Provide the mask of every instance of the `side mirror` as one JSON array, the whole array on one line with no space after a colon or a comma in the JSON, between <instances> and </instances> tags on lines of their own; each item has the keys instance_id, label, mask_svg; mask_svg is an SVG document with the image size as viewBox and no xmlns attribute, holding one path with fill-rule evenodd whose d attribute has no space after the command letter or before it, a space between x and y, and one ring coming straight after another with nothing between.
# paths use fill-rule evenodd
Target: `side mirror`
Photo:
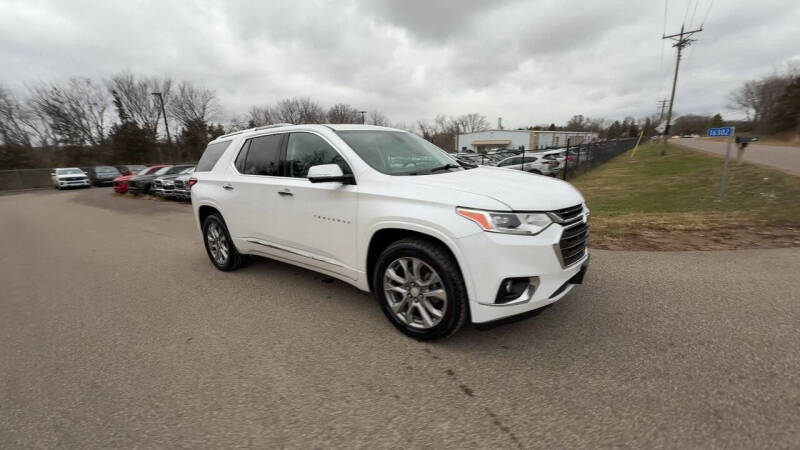
<instances>
[{"instance_id":1,"label":"side mirror","mask_svg":"<svg viewBox=\"0 0 800 450\"><path fill-rule=\"evenodd\" d=\"M334 182L339 182L345 184L350 184L354 182L354 178L352 174L345 175L338 164L325 164L323 165L317 165L309 168L307 177L309 181L313 183Z\"/></svg>"}]
</instances>

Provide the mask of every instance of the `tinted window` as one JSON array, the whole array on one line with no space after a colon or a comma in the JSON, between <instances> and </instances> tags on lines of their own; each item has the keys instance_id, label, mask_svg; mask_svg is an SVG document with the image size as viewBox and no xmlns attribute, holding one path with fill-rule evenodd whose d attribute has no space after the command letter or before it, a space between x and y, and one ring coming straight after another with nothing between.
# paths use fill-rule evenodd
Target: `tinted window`
<instances>
[{"instance_id":1,"label":"tinted window","mask_svg":"<svg viewBox=\"0 0 800 450\"><path fill-rule=\"evenodd\" d=\"M139 173L139 174L143 174L147 175L152 174L164 168L162 167L155 166L157 167L151 167L144 170Z\"/></svg>"},{"instance_id":2,"label":"tinted window","mask_svg":"<svg viewBox=\"0 0 800 450\"><path fill-rule=\"evenodd\" d=\"M246 157L245 165L243 173L253 175L280 176L280 171L279 158L284 134L275 134L253 138L250 142Z\"/></svg>"},{"instance_id":3,"label":"tinted window","mask_svg":"<svg viewBox=\"0 0 800 450\"><path fill-rule=\"evenodd\" d=\"M286 152L284 176L302 178L306 178L310 167L317 165L328 164L338 164L345 174L351 173L349 167L337 151L323 139L315 134L307 133L294 133L290 134Z\"/></svg>"},{"instance_id":4,"label":"tinted window","mask_svg":"<svg viewBox=\"0 0 800 450\"><path fill-rule=\"evenodd\" d=\"M251 140L247 140L244 144L239 152L235 161L235 166L237 170L241 173L245 173L245 163L247 155Z\"/></svg>"},{"instance_id":5,"label":"tinted window","mask_svg":"<svg viewBox=\"0 0 800 450\"><path fill-rule=\"evenodd\" d=\"M515 158L510 158L504 161L501 161L498 165L498 167L501 167L511 165L518 164L522 162L522 159L518 157L513 157Z\"/></svg>"},{"instance_id":6,"label":"tinted window","mask_svg":"<svg viewBox=\"0 0 800 450\"><path fill-rule=\"evenodd\" d=\"M196 167L196 171L200 172L204 172L212 170L214 166L227 148L231 141L225 141L223 142L211 143L206 148Z\"/></svg>"},{"instance_id":7,"label":"tinted window","mask_svg":"<svg viewBox=\"0 0 800 450\"><path fill-rule=\"evenodd\" d=\"M165 174L169 175L176 174L180 173L192 167L192 166L183 165L181 166L174 166L169 169Z\"/></svg>"}]
</instances>

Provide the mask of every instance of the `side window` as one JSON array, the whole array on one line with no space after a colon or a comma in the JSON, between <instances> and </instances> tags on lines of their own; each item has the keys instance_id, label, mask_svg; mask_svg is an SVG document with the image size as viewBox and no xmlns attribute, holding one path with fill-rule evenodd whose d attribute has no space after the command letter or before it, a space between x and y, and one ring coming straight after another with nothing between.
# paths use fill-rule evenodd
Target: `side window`
<instances>
[{"instance_id":1,"label":"side window","mask_svg":"<svg viewBox=\"0 0 800 450\"><path fill-rule=\"evenodd\" d=\"M279 163L280 155L284 134L273 134L254 138L250 140L245 160L243 173L253 175L280 176L280 167Z\"/></svg>"},{"instance_id":2,"label":"side window","mask_svg":"<svg viewBox=\"0 0 800 450\"><path fill-rule=\"evenodd\" d=\"M284 176L300 178L306 178L310 167L317 165L328 164L338 164L345 174L351 173L351 170L339 153L329 144L323 138L311 133L290 133L289 138L284 165Z\"/></svg>"},{"instance_id":3,"label":"side window","mask_svg":"<svg viewBox=\"0 0 800 450\"><path fill-rule=\"evenodd\" d=\"M239 152L235 161L235 167L239 173L245 173L245 163L248 151L250 146L251 140L247 140L242 146L241 150Z\"/></svg>"},{"instance_id":4,"label":"side window","mask_svg":"<svg viewBox=\"0 0 800 450\"><path fill-rule=\"evenodd\" d=\"M197 165L196 172L204 172L211 171L219 159L232 141L224 141L222 142L212 143L207 146Z\"/></svg>"}]
</instances>

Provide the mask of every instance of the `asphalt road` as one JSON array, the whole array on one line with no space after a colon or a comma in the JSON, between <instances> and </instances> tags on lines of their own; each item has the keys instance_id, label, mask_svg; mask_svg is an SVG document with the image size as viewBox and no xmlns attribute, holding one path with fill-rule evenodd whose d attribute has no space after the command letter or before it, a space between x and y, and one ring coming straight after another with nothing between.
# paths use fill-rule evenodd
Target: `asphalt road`
<instances>
[{"instance_id":1,"label":"asphalt road","mask_svg":"<svg viewBox=\"0 0 800 450\"><path fill-rule=\"evenodd\" d=\"M795 175L800 175L800 147L794 146L781 146L749 144L744 153L743 160L767 166ZM727 142L713 141L696 138L681 138L679 139L671 139L670 143L708 152L725 158ZM731 161L735 159L737 152L737 148L736 144L731 144Z\"/></svg>"},{"instance_id":2,"label":"asphalt road","mask_svg":"<svg viewBox=\"0 0 800 450\"><path fill-rule=\"evenodd\" d=\"M109 188L84 191L24 193L0 197L0 448L481 448L669 447L674 448L796 448L800 439L800 311L798 300L800 249L670 253L595 251L585 286L535 317L486 330L467 327L449 340L431 344L412 341L391 328L372 298L347 285L283 263L261 260L235 273L220 273L208 262L188 206L158 201L116 197Z\"/></svg>"}]
</instances>

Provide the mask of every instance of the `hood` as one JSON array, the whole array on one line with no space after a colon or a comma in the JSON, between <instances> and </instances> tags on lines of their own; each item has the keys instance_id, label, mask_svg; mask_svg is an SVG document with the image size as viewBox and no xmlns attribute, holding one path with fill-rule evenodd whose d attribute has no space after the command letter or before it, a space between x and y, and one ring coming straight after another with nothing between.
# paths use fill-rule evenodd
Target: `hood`
<instances>
[{"instance_id":1,"label":"hood","mask_svg":"<svg viewBox=\"0 0 800 450\"><path fill-rule=\"evenodd\" d=\"M81 178L87 178L87 175L85 174L58 174L57 173L56 178L60 179L63 178L76 178L74 177Z\"/></svg>"},{"instance_id":2,"label":"hood","mask_svg":"<svg viewBox=\"0 0 800 450\"><path fill-rule=\"evenodd\" d=\"M404 177L406 181L410 183L486 196L507 205L510 209L518 211L547 211L561 209L583 203L583 197L573 186L566 182L553 178L516 170L488 167L479 167L474 169L431 175L421 175ZM467 207L472 205L455 205Z\"/></svg>"}]
</instances>

